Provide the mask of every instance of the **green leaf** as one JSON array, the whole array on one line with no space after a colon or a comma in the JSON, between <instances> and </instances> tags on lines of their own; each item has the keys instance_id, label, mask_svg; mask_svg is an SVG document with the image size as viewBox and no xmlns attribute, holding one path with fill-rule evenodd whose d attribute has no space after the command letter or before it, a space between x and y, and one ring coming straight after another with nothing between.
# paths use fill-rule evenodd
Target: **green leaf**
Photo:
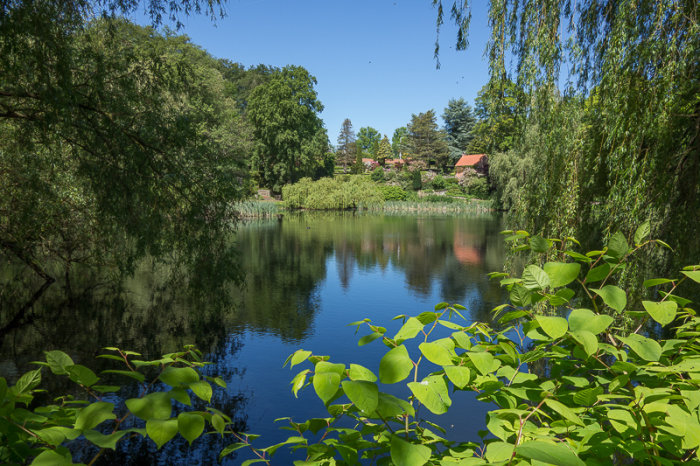
<instances>
[{"instance_id":1,"label":"green leaf","mask_svg":"<svg viewBox=\"0 0 700 466\"><path fill-rule=\"evenodd\" d=\"M401 340L412 339L420 333L424 326L424 324L414 317L410 317L403 325L399 330L394 337L394 340Z\"/></svg>"},{"instance_id":2,"label":"green leaf","mask_svg":"<svg viewBox=\"0 0 700 466\"><path fill-rule=\"evenodd\" d=\"M647 288L655 286L660 284L664 284L673 282L673 280L662 278L658 278L654 279L650 279L646 280L643 282L643 286Z\"/></svg>"},{"instance_id":3,"label":"green leaf","mask_svg":"<svg viewBox=\"0 0 700 466\"><path fill-rule=\"evenodd\" d=\"M68 366L72 366L75 364L71 358L65 353L61 351L56 350L52 351L45 352L46 360L48 364L50 369L54 374L59 375L68 375Z\"/></svg>"},{"instance_id":4,"label":"green leaf","mask_svg":"<svg viewBox=\"0 0 700 466\"><path fill-rule=\"evenodd\" d=\"M307 359L313 352L299 349L289 356L285 362L283 368L291 359L290 369Z\"/></svg>"},{"instance_id":5,"label":"green leaf","mask_svg":"<svg viewBox=\"0 0 700 466\"><path fill-rule=\"evenodd\" d=\"M589 270L586 276L585 280L586 284L598 282L603 280L607 277L609 273L611 268L609 264L605 263Z\"/></svg>"},{"instance_id":6,"label":"green leaf","mask_svg":"<svg viewBox=\"0 0 700 466\"><path fill-rule=\"evenodd\" d=\"M53 450L45 450L38 455L30 464L32 466L64 466L73 465L72 459L69 451L63 455Z\"/></svg>"},{"instance_id":7,"label":"green leaf","mask_svg":"<svg viewBox=\"0 0 700 466\"><path fill-rule=\"evenodd\" d=\"M428 446L410 443L395 435L392 435L390 453L393 464L404 466L422 466L430 460L431 450Z\"/></svg>"},{"instance_id":8,"label":"green leaf","mask_svg":"<svg viewBox=\"0 0 700 466\"><path fill-rule=\"evenodd\" d=\"M193 413L181 412L177 418L177 425L180 433L189 443L191 445L193 441L199 437L203 432L205 427L205 422L202 415Z\"/></svg>"},{"instance_id":9,"label":"green leaf","mask_svg":"<svg viewBox=\"0 0 700 466\"><path fill-rule=\"evenodd\" d=\"M597 352L598 348L598 340L596 336L591 332L586 330L580 330L572 333L573 337L582 345L587 356L589 357Z\"/></svg>"},{"instance_id":10,"label":"green leaf","mask_svg":"<svg viewBox=\"0 0 700 466\"><path fill-rule=\"evenodd\" d=\"M642 303L647 312L652 318L654 320L663 326L669 324L675 320L677 310L677 306L676 302L670 301L657 302L643 301Z\"/></svg>"},{"instance_id":11,"label":"green leaf","mask_svg":"<svg viewBox=\"0 0 700 466\"><path fill-rule=\"evenodd\" d=\"M497 370L500 365L500 361L496 360L491 353L487 352L474 352L470 351L467 355L481 374L486 375Z\"/></svg>"},{"instance_id":12,"label":"green leaf","mask_svg":"<svg viewBox=\"0 0 700 466\"><path fill-rule=\"evenodd\" d=\"M40 384L41 380L41 369L35 369L37 370L30 371L22 375L18 380L15 386L18 396L33 389Z\"/></svg>"},{"instance_id":13,"label":"green leaf","mask_svg":"<svg viewBox=\"0 0 700 466\"><path fill-rule=\"evenodd\" d=\"M542 253L547 251L551 246L548 240L542 237L537 235L538 236L532 236L529 240L531 250L535 252Z\"/></svg>"},{"instance_id":14,"label":"green leaf","mask_svg":"<svg viewBox=\"0 0 700 466\"><path fill-rule=\"evenodd\" d=\"M178 431L178 419L151 419L146 422L146 431L148 435L156 444L158 449L159 449L176 435Z\"/></svg>"},{"instance_id":15,"label":"green leaf","mask_svg":"<svg viewBox=\"0 0 700 466\"><path fill-rule=\"evenodd\" d=\"M298 397L298 391L303 387L306 382L307 376L310 370L306 369L297 374L293 379L291 383L292 387L292 391L295 397Z\"/></svg>"},{"instance_id":16,"label":"green leaf","mask_svg":"<svg viewBox=\"0 0 700 466\"><path fill-rule=\"evenodd\" d=\"M572 332L588 331L595 335L599 334L608 328L613 321L613 317L606 315L599 315L588 309L575 309L570 314L568 318L569 327Z\"/></svg>"},{"instance_id":17,"label":"green leaf","mask_svg":"<svg viewBox=\"0 0 700 466\"><path fill-rule=\"evenodd\" d=\"M573 396L573 399L575 403L581 406L592 406L597 400L599 395L604 393L603 387L594 387L576 391Z\"/></svg>"},{"instance_id":18,"label":"green leaf","mask_svg":"<svg viewBox=\"0 0 700 466\"><path fill-rule=\"evenodd\" d=\"M372 382L376 382L377 376L373 372L366 368L360 365L356 364L350 364L348 375L351 380L356 381L362 380Z\"/></svg>"},{"instance_id":19,"label":"green leaf","mask_svg":"<svg viewBox=\"0 0 700 466\"><path fill-rule=\"evenodd\" d=\"M114 405L113 403L105 402L97 402L89 405L82 409L79 413L74 424L75 430L83 431L94 428L105 420L114 419L117 416L113 413Z\"/></svg>"},{"instance_id":20,"label":"green leaf","mask_svg":"<svg viewBox=\"0 0 700 466\"><path fill-rule=\"evenodd\" d=\"M410 373L414 366L404 345L400 345L392 349L383 356L380 362L379 373L379 378L382 383L391 384L404 380Z\"/></svg>"},{"instance_id":21,"label":"green leaf","mask_svg":"<svg viewBox=\"0 0 700 466\"><path fill-rule=\"evenodd\" d=\"M75 365L67 367L68 376L71 380L86 387L90 387L99 381L99 377L90 369L84 366L80 365Z\"/></svg>"},{"instance_id":22,"label":"green leaf","mask_svg":"<svg viewBox=\"0 0 700 466\"><path fill-rule=\"evenodd\" d=\"M188 406L191 406L191 400L189 395L184 388L178 387L179 388L174 388L169 391L168 392L171 398L172 399Z\"/></svg>"},{"instance_id":23,"label":"green leaf","mask_svg":"<svg viewBox=\"0 0 700 466\"><path fill-rule=\"evenodd\" d=\"M516 284L510 289L509 294L511 302L514 306L524 307L528 306L532 304L532 291L527 290L525 287L519 284Z\"/></svg>"},{"instance_id":24,"label":"green leaf","mask_svg":"<svg viewBox=\"0 0 700 466\"><path fill-rule=\"evenodd\" d=\"M372 417L381 417L385 419L405 414L412 416L415 416L415 409L406 401L389 394L379 392L378 397L378 404L376 412L377 416Z\"/></svg>"},{"instance_id":25,"label":"green leaf","mask_svg":"<svg viewBox=\"0 0 700 466\"><path fill-rule=\"evenodd\" d=\"M463 389L469 383L471 374L469 368L462 366L457 366L449 365L444 367L445 372L449 380L458 388Z\"/></svg>"},{"instance_id":26,"label":"green leaf","mask_svg":"<svg viewBox=\"0 0 700 466\"><path fill-rule=\"evenodd\" d=\"M698 283L700 283L700 270L695 270L697 271L681 271L681 273L685 275L692 280Z\"/></svg>"},{"instance_id":27,"label":"green leaf","mask_svg":"<svg viewBox=\"0 0 700 466\"><path fill-rule=\"evenodd\" d=\"M212 415L211 422L212 426L217 432L223 436L223 434L226 424L224 420L221 415L217 414L213 414L215 415ZM250 438L252 436L249 436L249 440Z\"/></svg>"},{"instance_id":28,"label":"green leaf","mask_svg":"<svg viewBox=\"0 0 700 466\"><path fill-rule=\"evenodd\" d=\"M64 427L50 427L43 429L33 431L45 442L49 445L55 446L59 446L66 438L66 430L70 431L71 429Z\"/></svg>"},{"instance_id":29,"label":"green leaf","mask_svg":"<svg viewBox=\"0 0 700 466\"><path fill-rule=\"evenodd\" d=\"M650 222L646 221L639 226L635 232L634 239L635 245L639 246L650 234Z\"/></svg>"},{"instance_id":30,"label":"green leaf","mask_svg":"<svg viewBox=\"0 0 700 466\"><path fill-rule=\"evenodd\" d=\"M316 392L319 397L325 405L332 398L338 390L341 378L341 376L334 372L322 372L320 373L316 373L313 377L313 385Z\"/></svg>"},{"instance_id":31,"label":"green leaf","mask_svg":"<svg viewBox=\"0 0 700 466\"><path fill-rule=\"evenodd\" d=\"M230 454L239 449L243 448L248 447L248 443L237 442L239 443L230 444L225 447L220 453L219 458L220 460L224 457Z\"/></svg>"},{"instance_id":32,"label":"green leaf","mask_svg":"<svg viewBox=\"0 0 700 466\"><path fill-rule=\"evenodd\" d=\"M488 444L486 450L485 459L490 463L496 463L508 461L513 457L515 445L509 443L496 441Z\"/></svg>"},{"instance_id":33,"label":"green leaf","mask_svg":"<svg viewBox=\"0 0 700 466\"><path fill-rule=\"evenodd\" d=\"M186 385L199 380L200 378L196 370L190 367L176 367L170 366L165 368L159 377L160 380L171 387L176 387L182 385Z\"/></svg>"},{"instance_id":34,"label":"green leaf","mask_svg":"<svg viewBox=\"0 0 700 466\"><path fill-rule=\"evenodd\" d=\"M155 419L166 419L170 417L172 410L171 399L168 393L160 392L156 392L146 395L142 398L134 398L126 400L126 405L130 412L136 416L144 420Z\"/></svg>"},{"instance_id":35,"label":"green leaf","mask_svg":"<svg viewBox=\"0 0 700 466\"><path fill-rule=\"evenodd\" d=\"M627 300L625 291L618 287L613 285L607 285L600 289L590 289L602 298L605 304L621 313L626 306Z\"/></svg>"},{"instance_id":36,"label":"green leaf","mask_svg":"<svg viewBox=\"0 0 700 466\"><path fill-rule=\"evenodd\" d=\"M117 374L129 377L136 380L140 382L144 382L145 378L145 377L142 373L134 371L118 370L105 370L101 372L103 373L102 374L108 373Z\"/></svg>"},{"instance_id":37,"label":"green leaf","mask_svg":"<svg viewBox=\"0 0 700 466\"><path fill-rule=\"evenodd\" d=\"M106 448L110 449L115 450L117 442L125 435L129 432L125 431L118 431L111 434L106 435L94 430L86 430L83 434L88 441L101 448Z\"/></svg>"},{"instance_id":38,"label":"green leaf","mask_svg":"<svg viewBox=\"0 0 700 466\"><path fill-rule=\"evenodd\" d=\"M568 325L567 320L561 317L547 316L543 316L539 315L535 317L537 322L538 322L545 333L553 339L559 338L566 334L568 329Z\"/></svg>"},{"instance_id":39,"label":"green leaf","mask_svg":"<svg viewBox=\"0 0 700 466\"><path fill-rule=\"evenodd\" d=\"M528 265L525 269L522 275L523 285L527 290L541 290L550 285L550 281L549 277L545 271L536 265Z\"/></svg>"},{"instance_id":40,"label":"green leaf","mask_svg":"<svg viewBox=\"0 0 700 466\"><path fill-rule=\"evenodd\" d=\"M196 396L206 402L210 404L213 392L211 385L205 380L200 380L189 384L189 387Z\"/></svg>"},{"instance_id":41,"label":"green leaf","mask_svg":"<svg viewBox=\"0 0 700 466\"><path fill-rule=\"evenodd\" d=\"M549 398L545 399L545 404L551 409L560 415L565 419L572 423L580 426L584 426L584 424L581 420L572 410L562 403L556 400Z\"/></svg>"},{"instance_id":42,"label":"green leaf","mask_svg":"<svg viewBox=\"0 0 700 466\"><path fill-rule=\"evenodd\" d=\"M624 236L621 232L616 232L610 239L608 243L608 247L607 254L617 259L621 259L629 250L629 246Z\"/></svg>"},{"instance_id":43,"label":"green leaf","mask_svg":"<svg viewBox=\"0 0 700 466\"><path fill-rule=\"evenodd\" d=\"M362 337L358 340L358 346L363 346L379 338L383 337L383 333L375 332L371 333Z\"/></svg>"},{"instance_id":44,"label":"green leaf","mask_svg":"<svg viewBox=\"0 0 700 466\"><path fill-rule=\"evenodd\" d=\"M618 336L619 339L629 346L631 350L635 352L639 357L647 361L659 361L662 351L661 347L658 342L637 334L631 334L627 337Z\"/></svg>"},{"instance_id":45,"label":"green leaf","mask_svg":"<svg viewBox=\"0 0 700 466\"><path fill-rule=\"evenodd\" d=\"M452 365L452 358L449 351L446 348L439 344L434 342L430 342L428 343L421 343L419 346L420 351L427 359L435 364L440 365Z\"/></svg>"},{"instance_id":46,"label":"green leaf","mask_svg":"<svg viewBox=\"0 0 700 466\"><path fill-rule=\"evenodd\" d=\"M544 264L544 270L547 274L549 278L551 287L559 287L564 286L572 282L577 278L581 268L581 264L577 263L549 262Z\"/></svg>"},{"instance_id":47,"label":"green leaf","mask_svg":"<svg viewBox=\"0 0 700 466\"><path fill-rule=\"evenodd\" d=\"M434 414L444 414L448 409L451 404L451 400L449 396L448 388L444 379L442 376L430 376L419 382L411 382L407 384L410 390L423 405Z\"/></svg>"},{"instance_id":48,"label":"green leaf","mask_svg":"<svg viewBox=\"0 0 700 466\"><path fill-rule=\"evenodd\" d=\"M516 454L526 458L543 462L549 464L560 466L585 466L585 463L570 449L562 443L553 443L537 440L532 440L524 443L516 447Z\"/></svg>"},{"instance_id":49,"label":"green leaf","mask_svg":"<svg viewBox=\"0 0 700 466\"><path fill-rule=\"evenodd\" d=\"M370 414L376 410L378 403L378 388L375 383L366 381L342 381L342 387L344 392L350 400L352 402L361 410L367 414Z\"/></svg>"}]
</instances>

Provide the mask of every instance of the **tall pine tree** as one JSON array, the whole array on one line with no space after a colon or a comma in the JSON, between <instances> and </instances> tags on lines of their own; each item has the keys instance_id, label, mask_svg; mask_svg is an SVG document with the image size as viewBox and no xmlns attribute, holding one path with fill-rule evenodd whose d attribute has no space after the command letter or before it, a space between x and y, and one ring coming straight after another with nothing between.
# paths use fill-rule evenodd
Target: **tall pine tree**
<instances>
[{"instance_id":1,"label":"tall pine tree","mask_svg":"<svg viewBox=\"0 0 700 466\"><path fill-rule=\"evenodd\" d=\"M344 174L347 170L347 167L353 163L353 158L354 156L352 147L356 140L355 133L354 133L350 119L346 118L342 124L340 133L337 140L338 144L337 151L337 160L342 164Z\"/></svg>"}]
</instances>

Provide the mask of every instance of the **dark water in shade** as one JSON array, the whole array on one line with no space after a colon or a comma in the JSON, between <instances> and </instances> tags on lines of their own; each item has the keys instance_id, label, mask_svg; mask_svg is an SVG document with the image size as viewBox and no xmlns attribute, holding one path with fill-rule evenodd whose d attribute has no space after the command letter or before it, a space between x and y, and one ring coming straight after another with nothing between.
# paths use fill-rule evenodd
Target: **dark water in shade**
<instances>
[{"instance_id":1,"label":"dark water in shade","mask_svg":"<svg viewBox=\"0 0 700 466\"><path fill-rule=\"evenodd\" d=\"M60 349L70 354L76 362L101 370L105 361L92 359L101 346L114 345L143 352L148 358L179 349L183 343L196 343L214 364L207 371L223 376L229 388L215 391L214 405L234 418L241 430L262 435L256 444L263 447L284 440L291 432L278 429L285 423L274 423L275 418L288 416L297 421L328 416L311 386L294 399L288 382L304 365L290 370L281 366L288 355L300 348L331 356L331 362L359 363L376 372L386 347L379 341L358 348L358 335L347 323L365 318L387 328L391 336L401 325L391 318L399 314L417 315L442 301L464 304L466 320L489 320L490 309L504 301L498 283L489 283L486 273L502 269L505 248L499 232L501 222L494 217L386 216L339 214L288 216L281 220L254 221L241 226L235 239L241 252L237 263L246 272L246 286L242 289L223 284L221 293L198 293L185 286L187 272L144 262L134 277L113 288L102 286L66 301L58 286L37 303L31 320L0 335L0 372L7 377L17 377L46 349ZM211 434L189 446L184 442L172 442L157 453L152 441L122 441L117 452L104 455L102 464L212 464L228 441ZM484 428L487 407L468 393L456 392L448 415L428 417L448 429L448 439L478 439L477 431ZM403 397L409 392L404 382L379 388ZM237 464L253 456L241 449L238 454L227 457L226 464ZM273 458L273 464L289 464L292 458L282 449ZM74 450L86 460L95 452L78 445ZM48 390L65 390L59 382L48 381ZM119 393L126 398L137 395L133 393Z\"/></svg>"}]
</instances>

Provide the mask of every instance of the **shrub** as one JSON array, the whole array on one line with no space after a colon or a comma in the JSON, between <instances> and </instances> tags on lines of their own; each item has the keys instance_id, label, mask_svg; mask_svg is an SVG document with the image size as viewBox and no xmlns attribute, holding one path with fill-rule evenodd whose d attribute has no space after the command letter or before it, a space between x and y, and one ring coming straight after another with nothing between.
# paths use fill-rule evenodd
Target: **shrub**
<instances>
[{"instance_id":1,"label":"shrub","mask_svg":"<svg viewBox=\"0 0 700 466\"><path fill-rule=\"evenodd\" d=\"M403 189L397 186L380 186L379 189L382 194L385 201L401 201L406 200L407 196L407 192Z\"/></svg>"},{"instance_id":2,"label":"shrub","mask_svg":"<svg viewBox=\"0 0 700 466\"><path fill-rule=\"evenodd\" d=\"M385 181L385 176L383 168L379 167L377 167L372 171L371 175L371 179L376 182L381 182Z\"/></svg>"},{"instance_id":3,"label":"shrub","mask_svg":"<svg viewBox=\"0 0 700 466\"><path fill-rule=\"evenodd\" d=\"M489 196L489 188L488 183L485 177L469 177L469 178L466 184L466 190L467 194L480 199L487 199Z\"/></svg>"},{"instance_id":4,"label":"shrub","mask_svg":"<svg viewBox=\"0 0 700 466\"><path fill-rule=\"evenodd\" d=\"M344 175L334 178L323 178L314 182L306 178L295 184L283 187L283 198L288 208L301 208L317 210L349 209L356 208L360 205L366 205L383 202L384 198L377 185L366 176L358 175Z\"/></svg>"},{"instance_id":5,"label":"shrub","mask_svg":"<svg viewBox=\"0 0 700 466\"><path fill-rule=\"evenodd\" d=\"M436 175L432 180L431 184L434 189L437 190L444 190L447 185L445 178L439 175Z\"/></svg>"}]
</instances>

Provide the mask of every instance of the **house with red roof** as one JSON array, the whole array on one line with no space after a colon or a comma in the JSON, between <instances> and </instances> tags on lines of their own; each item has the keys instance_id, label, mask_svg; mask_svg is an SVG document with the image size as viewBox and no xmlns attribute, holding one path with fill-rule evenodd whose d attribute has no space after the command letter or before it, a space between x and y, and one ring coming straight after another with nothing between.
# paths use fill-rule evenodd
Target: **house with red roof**
<instances>
[{"instance_id":1,"label":"house with red roof","mask_svg":"<svg viewBox=\"0 0 700 466\"><path fill-rule=\"evenodd\" d=\"M484 154L469 154L471 155L464 154L455 165L455 176L459 178L463 177L469 169L474 170L478 175L485 176L488 174L488 157Z\"/></svg>"}]
</instances>

